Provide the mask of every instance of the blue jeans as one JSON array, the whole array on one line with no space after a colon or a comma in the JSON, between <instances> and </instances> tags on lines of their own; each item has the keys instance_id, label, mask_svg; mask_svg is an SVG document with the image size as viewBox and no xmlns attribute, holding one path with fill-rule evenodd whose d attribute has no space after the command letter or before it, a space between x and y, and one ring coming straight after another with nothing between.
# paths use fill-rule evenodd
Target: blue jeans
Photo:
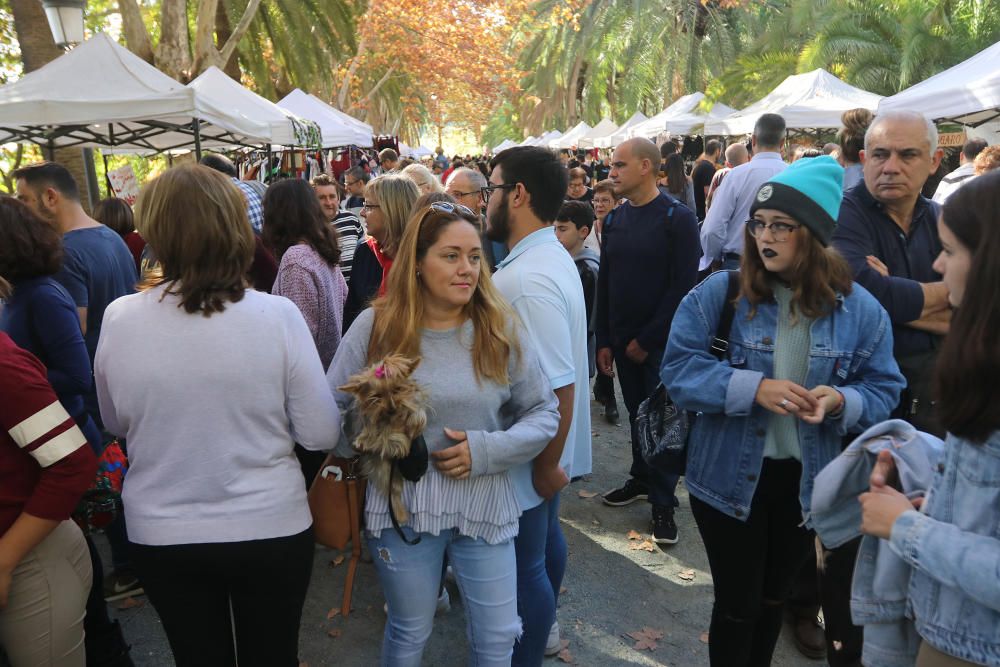
<instances>
[{"instance_id":1,"label":"blue jeans","mask_svg":"<svg viewBox=\"0 0 1000 667\"><path fill-rule=\"evenodd\" d=\"M537 667L542 664L546 644L551 627L555 621L558 595L566 568L568 549L558 520L559 498L557 494L552 500L546 501L522 514L515 544L517 559L517 609L523 623L523 633L514 648L512 666Z\"/></svg>"},{"instance_id":2,"label":"blue jeans","mask_svg":"<svg viewBox=\"0 0 1000 667\"><path fill-rule=\"evenodd\" d=\"M451 563L465 607L468 639L470 645L469 664L482 667L509 665L514 642L520 630L517 614L515 553L512 541L494 545L462 535L455 528L436 535L420 533L420 543L407 546L394 530L385 529L378 538L368 535L368 544L388 605L388 617L383 640L381 664L387 667L420 666L424 647L432 631L445 555ZM402 529L410 540L417 534L405 525Z\"/></svg>"}]
</instances>

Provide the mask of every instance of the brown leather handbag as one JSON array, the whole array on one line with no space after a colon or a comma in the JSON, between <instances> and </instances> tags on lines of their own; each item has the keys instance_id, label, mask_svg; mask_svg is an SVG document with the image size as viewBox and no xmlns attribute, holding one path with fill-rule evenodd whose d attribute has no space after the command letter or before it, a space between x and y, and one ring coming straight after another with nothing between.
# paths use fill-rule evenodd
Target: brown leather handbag
<instances>
[{"instance_id":1,"label":"brown leather handbag","mask_svg":"<svg viewBox=\"0 0 1000 667\"><path fill-rule=\"evenodd\" d=\"M324 546L342 550L351 542L352 552L348 567L341 611L342 616L346 617L350 614L352 590L361 553L361 525L365 499L366 479L360 473L360 458L340 458L331 453L327 457L308 492L308 501L313 519L313 528L316 541Z\"/></svg>"}]
</instances>

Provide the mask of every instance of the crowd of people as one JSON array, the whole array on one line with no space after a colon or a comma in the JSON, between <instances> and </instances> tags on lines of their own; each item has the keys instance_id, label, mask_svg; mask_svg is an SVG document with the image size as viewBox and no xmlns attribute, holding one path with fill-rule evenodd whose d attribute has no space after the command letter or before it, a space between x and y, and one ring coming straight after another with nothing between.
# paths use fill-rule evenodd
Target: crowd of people
<instances>
[{"instance_id":1,"label":"crowd of people","mask_svg":"<svg viewBox=\"0 0 1000 667\"><path fill-rule=\"evenodd\" d=\"M835 144L792 147L781 115L760 116L748 143L706 142L689 170L676 142L629 138L606 157L517 146L492 157L405 163L391 148L341 174L249 184L222 154L168 169L144 185L134 210L119 199L104 200L88 216L70 172L50 161L15 171L16 197L0 197L0 616L0 643L13 667L133 665L126 638L107 613L107 601L145 593L160 617L177 666L298 666L299 621L312 576L314 540L307 494L330 452L351 458L369 409L350 388L366 372L382 380L406 366L419 389L380 408L390 417L417 400L425 416L423 473L402 483L402 522L389 492L369 483L363 511L364 539L386 599L382 665L419 665L437 613L449 608L446 573L458 582L468 629L470 665L536 665L561 649L557 607L569 555L559 519L561 490L592 471L591 396L611 424L620 421L616 383L628 418L632 458L627 480L601 497L608 507L649 501L651 541L677 544L678 475L644 458L639 408L662 383L676 407L692 415L684 480L714 582L708 658L714 667L770 665L787 608L799 649L832 665L1000 665L1000 417L998 412L1000 240L1000 152L975 138L964 144L960 166L926 191L943 158L935 126L916 113L872 114L848 111ZM105 529L113 561L107 573L78 505L109 442L126 450L129 464L116 517Z\"/></svg>"}]
</instances>

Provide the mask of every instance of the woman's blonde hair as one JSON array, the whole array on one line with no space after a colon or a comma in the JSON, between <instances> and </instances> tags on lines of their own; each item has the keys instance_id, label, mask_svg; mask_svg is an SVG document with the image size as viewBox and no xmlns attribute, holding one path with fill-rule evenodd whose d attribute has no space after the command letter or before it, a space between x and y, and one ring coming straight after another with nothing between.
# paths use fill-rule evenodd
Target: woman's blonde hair
<instances>
[{"instance_id":1,"label":"woman's blonde hair","mask_svg":"<svg viewBox=\"0 0 1000 667\"><path fill-rule=\"evenodd\" d=\"M422 194L428 194L432 192L443 192L444 188L439 179L424 166L420 164L415 163L409 165L402 169L401 173L415 182ZM429 189L426 193L422 186L426 184Z\"/></svg>"},{"instance_id":2,"label":"woman's blonde hair","mask_svg":"<svg viewBox=\"0 0 1000 667\"><path fill-rule=\"evenodd\" d=\"M421 194L413 180L400 174L384 174L369 181L365 189L366 198L370 195L377 199L385 230L384 240L380 245L380 251L394 258L404 231L405 225L414 204Z\"/></svg>"},{"instance_id":3,"label":"woman's blonde hair","mask_svg":"<svg viewBox=\"0 0 1000 667\"><path fill-rule=\"evenodd\" d=\"M373 303L374 321L368 352L369 363L395 353L410 357L419 356L424 312L424 291L417 273L417 266L447 227L453 224L468 224L478 231L477 222L458 212L451 213L429 206L416 212L406 228L389 277L386 294ZM500 384L509 384L508 362L512 353L517 357L520 353L520 346L512 324L517 321L517 316L493 284L489 270L480 264L479 280L475 292L463 312L473 322L474 336L471 353L478 380L488 379Z\"/></svg>"},{"instance_id":4,"label":"woman's blonde hair","mask_svg":"<svg viewBox=\"0 0 1000 667\"><path fill-rule=\"evenodd\" d=\"M136 227L155 253L159 269L150 273L140 288L147 288L166 283L168 292L180 295L183 308L189 313L201 312L205 317L224 310L226 302L239 302L247 287L246 275L252 262L255 248L254 235L248 219L246 201L241 191L227 176L205 166L191 164L171 168L143 187L136 204Z\"/></svg>"}]
</instances>

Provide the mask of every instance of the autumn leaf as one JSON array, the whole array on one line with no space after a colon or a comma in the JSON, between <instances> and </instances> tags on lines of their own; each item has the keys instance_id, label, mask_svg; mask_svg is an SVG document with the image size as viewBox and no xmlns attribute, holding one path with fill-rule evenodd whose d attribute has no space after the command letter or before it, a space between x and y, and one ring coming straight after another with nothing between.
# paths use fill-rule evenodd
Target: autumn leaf
<instances>
[{"instance_id":1,"label":"autumn leaf","mask_svg":"<svg viewBox=\"0 0 1000 667\"><path fill-rule=\"evenodd\" d=\"M578 496L583 499L589 499L594 497L598 495L597 492L582 489L578 492Z\"/></svg>"},{"instance_id":2,"label":"autumn leaf","mask_svg":"<svg viewBox=\"0 0 1000 667\"><path fill-rule=\"evenodd\" d=\"M709 633L707 632L702 632L699 638L699 641L705 644L709 644Z\"/></svg>"},{"instance_id":3,"label":"autumn leaf","mask_svg":"<svg viewBox=\"0 0 1000 667\"><path fill-rule=\"evenodd\" d=\"M337 628L333 628L328 631L328 636L332 637L333 638L338 638L342 635L342 630Z\"/></svg>"},{"instance_id":4,"label":"autumn leaf","mask_svg":"<svg viewBox=\"0 0 1000 667\"><path fill-rule=\"evenodd\" d=\"M636 642L633 648L636 650L646 650L653 651L659 646L657 642L663 638L663 632L645 626L642 630L626 633L626 636L632 639Z\"/></svg>"},{"instance_id":5,"label":"autumn leaf","mask_svg":"<svg viewBox=\"0 0 1000 667\"><path fill-rule=\"evenodd\" d=\"M678 573L678 578L687 581L691 581L695 579L696 572L692 569L687 569Z\"/></svg>"},{"instance_id":6,"label":"autumn leaf","mask_svg":"<svg viewBox=\"0 0 1000 667\"><path fill-rule=\"evenodd\" d=\"M646 551L651 553L655 552L656 546L651 540L647 539L640 542L634 542L630 543L629 548L631 550L641 550Z\"/></svg>"},{"instance_id":7,"label":"autumn leaf","mask_svg":"<svg viewBox=\"0 0 1000 667\"><path fill-rule=\"evenodd\" d=\"M330 567L336 567L342 564L345 560L345 556L339 555L330 561Z\"/></svg>"},{"instance_id":8,"label":"autumn leaf","mask_svg":"<svg viewBox=\"0 0 1000 667\"><path fill-rule=\"evenodd\" d=\"M568 590L565 586L561 586L559 591L560 595L565 594L569 591Z\"/></svg>"},{"instance_id":9,"label":"autumn leaf","mask_svg":"<svg viewBox=\"0 0 1000 667\"><path fill-rule=\"evenodd\" d=\"M118 610L124 610L141 607L145 605L145 600L142 600L131 597L126 597L117 607Z\"/></svg>"},{"instance_id":10,"label":"autumn leaf","mask_svg":"<svg viewBox=\"0 0 1000 667\"><path fill-rule=\"evenodd\" d=\"M331 608L328 612L326 616L327 620L330 620L337 616L340 612L340 608Z\"/></svg>"},{"instance_id":11,"label":"autumn leaf","mask_svg":"<svg viewBox=\"0 0 1000 667\"><path fill-rule=\"evenodd\" d=\"M627 535L628 540L641 540L643 535L634 530L630 530Z\"/></svg>"}]
</instances>

